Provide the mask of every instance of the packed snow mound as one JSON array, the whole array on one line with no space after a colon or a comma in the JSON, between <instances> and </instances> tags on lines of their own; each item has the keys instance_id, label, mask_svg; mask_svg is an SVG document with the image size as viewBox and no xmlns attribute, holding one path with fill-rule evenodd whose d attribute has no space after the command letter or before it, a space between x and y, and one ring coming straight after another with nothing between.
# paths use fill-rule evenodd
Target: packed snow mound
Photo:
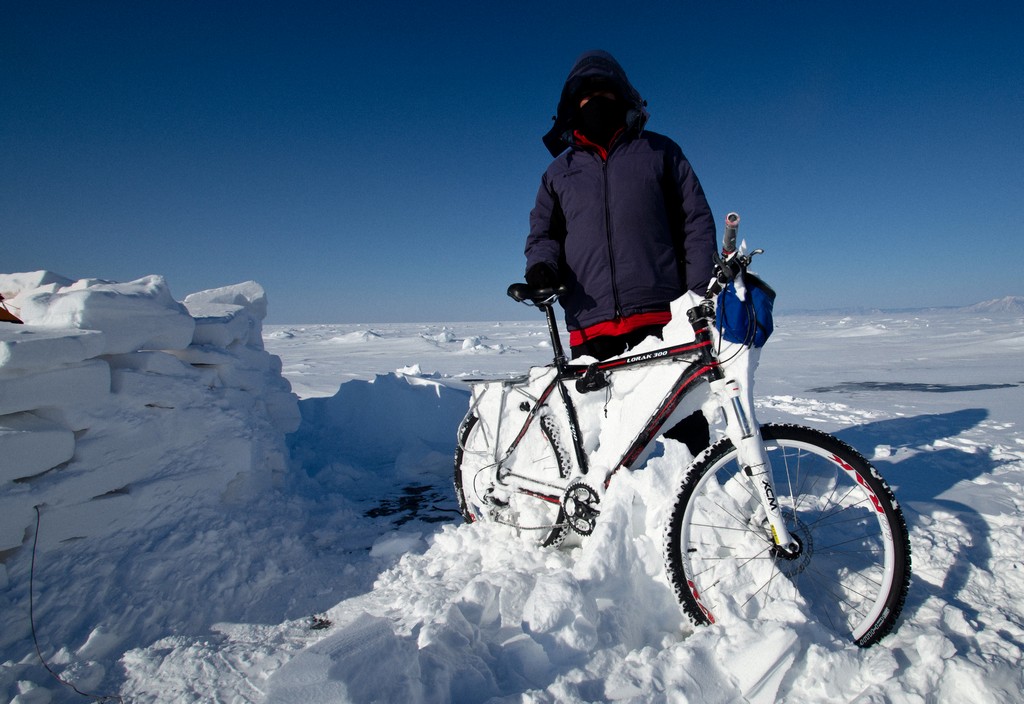
<instances>
[{"instance_id":1,"label":"packed snow mound","mask_svg":"<svg viewBox=\"0 0 1024 704\"><path fill-rule=\"evenodd\" d=\"M18 316L26 323L48 328L66 328L100 331L103 343L102 354L128 353L143 349L174 349L186 347L192 340L194 322L183 305L173 299L163 277L149 276L130 283L116 283L93 279L85 279L61 285L62 278L42 271L42 280L53 282L38 288L18 292L14 297L4 294L9 306L19 310ZM9 289L10 285L0 284L0 289ZM125 325L125 319L130 317L132 325Z\"/></svg>"},{"instance_id":2,"label":"packed snow mound","mask_svg":"<svg viewBox=\"0 0 1024 704\"><path fill-rule=\"evenodd\" d=\"M239 500L268 486L287 466L285 435L299 427L298 401L281 372L280 359L264 351L261 330L267 307L264 290L253 282L193 294L180 303L174 299L163 277L151 275L125 284L91 279L74 281L46 271L0 276L0 293L25 324L0 324L0 554L21 547L34 533L37 506L47 526L39 535L40 549L64 542L177 519L183 504Z\"/></svg>"},{"instance_id":3,"label":"packed snow mound","mask_svg":"<svg viewBox=\"0 0 1024 704\"><path fill-rule=\"evenodd\" d=\"M372 342L381 339L382 335L376 331L372 330L358 330L334 338L330 341L340 344L359 343Z\"/></svg>"},{"instance_id":4,"label":"packed snow mound","mask_svg":"<svg viewBox=\"0 0 1024 704\"><path fill-rule=\"evenodd\" d=\"M453 430L465 414L469 395L451 390L441 383L421 376L417 368L408 368L399 373L378 376L371 381L353 380L341 385L334 397L305 399L302 404L303 424L291 439L293 457L313 475L321 471L320 461L330 464L342 459L358 467L397 467L400 480L404 457L416 458L407 472L413 478L424 473L424 459L431 455L436 460L430 463L446 480L450 479ZM345 474L334 467L335 478Z\"/></svg>"}]
</instances>

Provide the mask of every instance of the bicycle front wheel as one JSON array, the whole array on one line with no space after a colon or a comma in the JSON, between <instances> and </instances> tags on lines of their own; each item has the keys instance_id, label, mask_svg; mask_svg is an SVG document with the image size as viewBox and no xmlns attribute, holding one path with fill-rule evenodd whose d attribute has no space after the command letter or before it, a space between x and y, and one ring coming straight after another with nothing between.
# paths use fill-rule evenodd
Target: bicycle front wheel
<instances>
[{"instance_id":1,"label":"bicycle front wheel","mask_svg":"<svg viewBox=\"0 0 1024 704\"><path fill-rule=\"evenodd\" d=\"M710 624L729 611L754 619L772 599L795 599L813 620L840 637L866 648L892 631L903 605L910 579L910 548L905 521L889 487L862 455L833 436L804 426L767 424L760 428L773 476L777 498L789 530L801 547L797 554L788 556L775 548L764 511L729 439L714 444L689 470L678 495L666 537L667 572L682 606L696 624Z\"/></svg>"},{"instance_id":2,"label":"bicycle front wheel","mask_svg":"<svg viewBox=\"0 0 1024 704\"><path fill-rule=\"evenodd\" d=\"M568 529L561 501L566 488L570 465L557 439L557 432L547 416L540 416L527 432L511 455L496 457L496 439L487 422L470 413L463 422L459 432L459 443L455 453L454 482L459 506L465 522L491 521L511 526L527 537L543 546L559 545L565 537Z\"/></svg>"}]
</instances>

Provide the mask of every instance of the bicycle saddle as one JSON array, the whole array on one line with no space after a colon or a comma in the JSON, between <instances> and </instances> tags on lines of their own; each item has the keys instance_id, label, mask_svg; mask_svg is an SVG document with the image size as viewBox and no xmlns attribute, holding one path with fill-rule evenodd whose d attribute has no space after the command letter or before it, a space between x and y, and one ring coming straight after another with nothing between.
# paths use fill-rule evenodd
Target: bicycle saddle
<instances>
[{"instance_id":1,"label":"bicycle saddle","mask_svg":"<svg viewBox=\"0 0 1024 704\"><path fill-rule=\"evenodd\" d=\"M507 294L512 298L518 302L529 302L535 305L549 305L554 302L554 299L568 292L568 286L564 284L554 287L533 287L526 283L513 283L508 287Z\"/></svg>"}]
</instances>

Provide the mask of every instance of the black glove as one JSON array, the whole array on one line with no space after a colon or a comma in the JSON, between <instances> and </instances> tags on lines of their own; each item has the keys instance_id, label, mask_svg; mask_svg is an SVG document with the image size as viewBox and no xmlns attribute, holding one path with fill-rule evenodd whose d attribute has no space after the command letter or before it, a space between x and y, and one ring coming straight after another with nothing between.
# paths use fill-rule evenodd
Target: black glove
<instances>
[{"instance_id":1,"label":"black glove","mask_svg":"<svg viewBox=\"0 0 1024 704\"><path fill-rule=\"evenodd\" d=\"M528 269L525 275L527 284L536 289L551 288L557 287L559 283L559 278L557 273L549 264L543 263L537 263Z\"/></svg>"}]
</instances>

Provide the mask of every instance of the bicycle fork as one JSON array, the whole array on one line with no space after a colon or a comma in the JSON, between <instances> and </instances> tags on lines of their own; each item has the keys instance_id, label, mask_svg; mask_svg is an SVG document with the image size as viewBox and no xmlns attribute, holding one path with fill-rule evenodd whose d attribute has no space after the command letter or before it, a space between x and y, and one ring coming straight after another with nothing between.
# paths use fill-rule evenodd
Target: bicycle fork
<instances>
[{"instance_id":1,"label":"bicycle fork","mask_svg":"<svg viewBox=\"0 0 1024 704\"><path fill-rule=\"evenodd\" d=\"M801 551L801 545L792 535L785 524L775 488L770 464L758 426L753 416L753 407L743 403L741 386L735 379L721 378L710 382L711 388L725 414L729 436L736 447L743 471L750 481L753 490L766 514L776 553L781 557L792 559Z\"/></svg>"}]
</instances>

